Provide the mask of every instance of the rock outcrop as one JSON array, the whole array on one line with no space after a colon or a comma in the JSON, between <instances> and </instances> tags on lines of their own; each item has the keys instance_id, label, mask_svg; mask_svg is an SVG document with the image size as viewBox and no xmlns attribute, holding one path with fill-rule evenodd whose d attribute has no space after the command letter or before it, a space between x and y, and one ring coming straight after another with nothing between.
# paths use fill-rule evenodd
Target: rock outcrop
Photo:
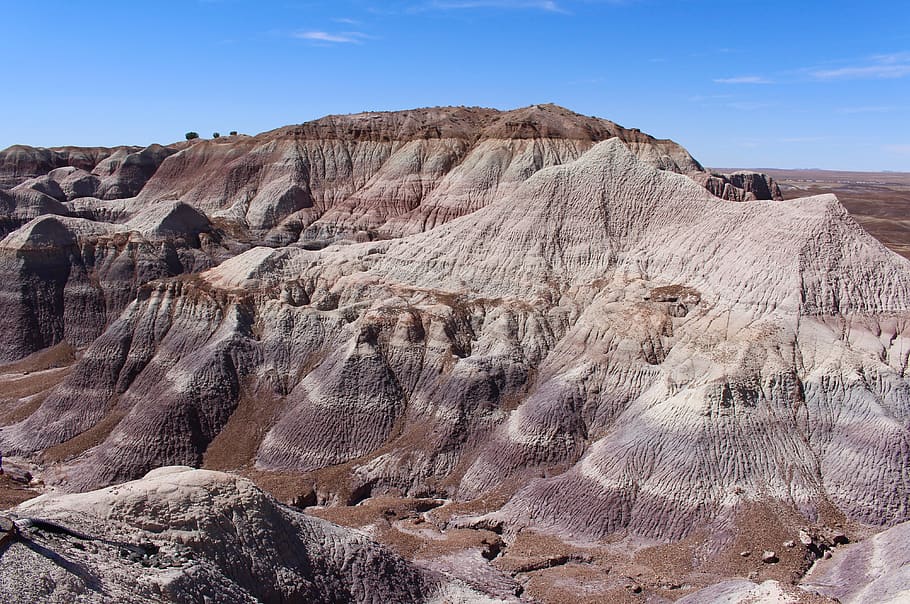
<instances>
[{"instance_id":1,"label":"rock outcrop","mask_svg":"<svg viewBox=\"0 0 910 604\"><path fill-rule=\"evenodd\" d=\"M896 603L910 599L910 552L906 546L910 533L910 523L905 522L884 531L862 542L841 547L829 558L817 561L812 569L801 582L803 589L829 597L845 604L859 604L867 602Z\"/></svg>"},{"instance_id":2,"label":"rock outcrop","mask_svg":"<svg viewBox=\"0 0 910 604\"><path fill-rule=\"evenodd\" d=\"M0 360L11 361L62 341L78 346L89 345L135 297L140 287L151 280L199 271L212 266L231 255L204 215L181 202L161 203L137 213L124 224L113 224L66 216L69 212L57 202L47 202L50 207L64 215L46 214L36 217L0 241L0 288L5 300L0 322L7 336L0 344Z\"/></svg>"},{"instance_id":3,"label":"rock outcrop","mask_svg":"<svg viewBox=\"0 0 910 604\"><path fill-rule=\"evenodd\" d=\"M831 196L775 203L726 204L684 176L652 168L616 139L599 144L575 162L539 171L507 198L425 233L397 240L309 250L254 248L191 280L160 281L140 289L140 295L91 347L69 377L30 418L0 433L5 448L33 452L85 432L115 409L124 417L104 440L69 470L71 489L130 479L164 463L198 464L246 392L268 392L285 400L255 456L260 468L303 472L360 459L350 474L355 488L477 497L503 483L522 487L495 517L517 527L529 523L594 539L622 529L660 538L682 538L698 525L729 523L742 503L771 496L811 516L830 503L859 521L888 524L906 517L902 449L908 387L901 370L909 352L904 324L910 302L908 264L862 231ZM535 478L553 468L566 469L549 478Z\"/></svg>"},{"instance_id":4,"label":"rock outcrop","mask_svg":"<svg viewBox=\"0 0 910 604\"><path fill-rule=\"evenodd\" d=\"M163 465L199 465L238 434L245 435L229 459L252 472L306 477L318 504L346 504L381 494L499 502L452 525L493 527L508 539L528 528L583 542L620 536L671 541L702 535L712 552L730 545L753 505L771 506L792 523L836 517L881 528L908 520L910 381L910 265L866 233L830 194L780 202L774 181L752 174L710 175L677 144L548 105L509 112L464 108L332 117L251 137L221 139L150 152L128 170L130 153L117 151L92 169L100 184L92 197L71 199L64 184L85 178L75 167L22 184L6 196L12 230L0 244L4 334L0 357L9 361L62 341L86 348L69 373L23 416L0 428L0 449L31 456L58 446L69 452L47 479L75 492L133 479ZM116 200L102 199L104 182L121 178Z\"/></svg>"},{"instance_id":5,"label":"rock outcrop","mask_svg":"<svg viewBox=\"0 0 910 604\"><path fill-rule=\"evenodd\" d=\"M0 153L0 174L6 174L0 182L15 183L14 191L31 190L43 193L61 202L87 197L95 197L106 200L129 198L137 195L166 158L179 150L174 147L155 144L140 150L124 148L96 150L92 153L79 154L72 152L66 153L44 149L20 148L14 147ZM32 173L39 174L32 177L26 177Z\"/></svg>"},{"instance_id":6,"label":"rock outcrop","mask_svg":"<svg viewBox=\"0 0 910 604\"><path fill-rule=\"evenodd\" d=\"M12 516L22 528L19 536L5 548L0 576L0 598L7 603L56 602L358 602L369 603L392 602L493 602L459 583L418 568L361 535L282 506L247 481L222 473L176 467L156 470L143 479L100 491L68 496L43 496L14 508Z\"/></svg>"},{"instance_id":7,"label":"rock outcrop","mask_svg":"<svg viewBox=\"0 0 910 604\"><path fill-rule=\"evenodd\" d=\"M30 221L44 215L53 215L68 216L70 213L68 209L56 199L40 191L33 189L15 189L8 191L0 190L0 236L5 236Z\"/></svg>"},{"instance_id":8,"label":"rock outcrop","mask_svg":"<svg viewBox=\"0 0 910 604\"><path fill-rule=\"evenodd\" d=\"M197 144L164 163L139 196L144 204L162 198L179 198L207 211L233 219L256 232L271 231L269 239L279 243L354 235L363 230L385 238L420 232L476 210L512 193L517 185L541 169L575 160L600 141L619 136L642 160L656 167L687 174L705 175L703 168L680 146L598 118L588 118L549 104L508 112L474 108L442 108L393 113L368 113L350 116L334 116L236 141L218 139ZM747 194L730 182L726 192L738 200Z\"/></svg>"},{"instance_id":9,"label":"rock outcrop","mask_svg":"<svg viewBox=\"0 0 910 604\"><path fill-rule=\"evenodd\" d=\"M422 232L503 199L538 170L576 160L599 141L618 136L644 163L706 182L713 178L680 146L598 118L589 118L549 104L507 112L474 108L445 108L329 117L298 126L282 128L253 137L236 137L145 147L37 149L18 145L0 153L0 180L17 185L0 195L0 236L6 235L33 219L50 214L107 223L129 224L133 217L177 198L219 223L217 239L234 254L249 247L246 242L276 246L300 242L313 250L340 239L367 240ZM134 261L135 266L167 264L167 270L124 270L127 256L118 261L117 280L136 279L134 285L113 296L95 268L96 236L73 244L67 236L59 250L45 244L40 262L23 263L22 258L1 260L7 290L21 291L45 290L56 309L45 317L42 311L32 311L54 327L35 328L0 348L0 359L12 360L78 333L69 343L84 346L123 309L122 299L134 296L138 287L155 278L200 270L212 262L176 257L169 243L153 253L154 259ZM755 189L755 194L726 181L719 194L735 200L761 198L761 194L743 174L737 182ZM86 274L94 285L83 288L79 276ZM121 226L110 233L124 233L129 229ZM75 277L68 289L64 286L71 274ZM119 252L100 259L121 258ZM79 326L65 327L75 319Z\"/></svg>"},{"instance_id":10,"label":"rock outcrop","mask_svg":"<svg viewBox=\"0 0 910 604\"><path fill-rule=\"evenodd\" d=\"M783 195L779 186L776 181L768 175L760 173L740 171L728 174L712 172L708 173L690 173L691 178L701 184L713 194L718 197L732 201L777 200L783 200Z\"/></svg>"},{"instance_id":11,"label":"rock outcrop","mask_svg":"<svg viewBox=\"0 0 910 604\"><path fill-rule=\"evenodd\" d=\"M43 176L58 168L71 167L89 172L103 160L118 151L132 149L127 147L112 148L92 147L81 147L37 148L24 145L15 145L0 152L0 188L10 188L30 179Z\"/></svg>"}]
</instances>

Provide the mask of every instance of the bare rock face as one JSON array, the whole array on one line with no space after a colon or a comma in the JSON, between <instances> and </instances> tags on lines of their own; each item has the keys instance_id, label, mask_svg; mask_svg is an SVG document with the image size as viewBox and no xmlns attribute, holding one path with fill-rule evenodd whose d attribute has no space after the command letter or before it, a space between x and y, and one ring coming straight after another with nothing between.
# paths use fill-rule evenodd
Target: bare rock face
<instances>
[{"instance_id":1,"label":"bare rock face","mask_svg":"<svg viewBox=\"0 0 910 604\"><path fill-rule=\"evenodd\" d=\"M495 517L511 526L536 525L596 540L621 529L658 538L684 538L695 526L729 522L750 498L779 498L810 517L829 502L859 521L886 524L903 519L903 462L898 454L903 428L892 420L905 412L908 388L901 371L910 288L908 265L862 231L831 196L775 203L725 204L684 176L656 169L640 161L619 139L599 144L575 162L537 172L510 197L428 232L393 241L332 247L320 250L254 248L189 281L166 281L147 288L90 348L70 376L27 421L2 429L4 447L32 452L71 438L107 417L113 396L122 418L107 438L67 471L72 489L128 479L165 463L197 464L239 404L242 391L266 391L286 400L255 456L260 468L303 472L359 459L350 476L355 488L477 497L502 483L521 487ZM460 468L452 487L438 480ZM557 467L568 468L544 480L535 477ZM862 457L844 456L844 450L863 450Z\"/></svg>"},{"instance_id":2,"label":"bare rock face","mask_svg":"<svg viewBox=\"0 0 910 604\"><path fill-rule=\"evenodd\" d=\"M64 154L44 149L34 150L29 155L23 151L14 154L15 148L7 149L0 157L0 174L8 173L6 182L18 181L13 190L32 190L41 192L61 202L87 197L95 197L103 199L122 199L136 196L165 159L178 151L174 146L167 147L155 144L141 150L123 148L90 154ZM30 178L21 178L20 173L38 172L37 176Z\"/></svg>"},{"instance_id":3,"label":"bare rock face","mask_svg":"<svg viewBox=\"0 0 910 604\"><path fill-rule=\"evenodd\" d=\"M910 537L910 523L905 522L884 531L860 543L837 548L830 558L818 561L801 583L803 589L836 599L845 604L857 604L865 602L900 602L910 598L910 553L905 545Z\"/></svg>"},{"instance_id":4,"label":"bare rock face","mask_svg":"<svg viewBox=\"0 0 910 604\"><path fill-rule=\"evenodd\" d=\"M5 296L4 312L0 319L7 336L0 345L0 359L13 360L64 340L76 346L84 346L93 341L136 295L139 287L152 280L201 270L217 264L227 252L210 234L212 229L206 217L186 204L174 202L158 204L138 213L127 223L117 225L76 218L46 214L32 220L0 241L0 286ZM62 214L70 213L56 202L46 202L51 209Z\"/></svg>"},{"instance_id":5,"label":"bare rock face","mask_svg":"<svg viewBox=\"0 0 910 604\"><path fill-rule=\"evenodd\" d=\"M690 173L691 177L701 184L713 194L723 199L740 202L744 201L765 200L783 200L783 195L778 184L768 175L759 173L739 171L731 174L711 173Z\"/></svg>"},{"instance_id":6,"label":"bare rock face","mask_svg":"<svg viewBox=\"0 0 910 604\"><path fill-rule=\"evenodd\" d=\"M55 198L35 189L17 189L6 191L0 189L0 236L5 236L30 221L44 215L53 215L66 216L70 214L69 210Z\"/></svg>"},{"instance_id":7,"label":"bare rock face","mask_svg":"<svg viewBox=\"0 0 910 604\"><path fill-rule=\"evenodd\" d=\"M12 512L24 529L4 552L0 581L0 595L4 602L268 602L493 602L481 595L443 576L419 569L365 537L278 504L246 480L220 473L176 467L158 469L141 480L105 490L70 496L44 496L21 505ZM36 517L70 530L53 532L22 519Z\"/></svg>"},{"instance_id":8,"label":"bare rock face","mask_svg":"<svg viewBox=\"0 0 910 604\"><path fill-rule=\"evenodd\" d=\"M100 184L100 179L96 176L85 171L71 166L58 168L51 171L46 175L27 180L13 188L13 191L21 191L26 192L30 190L41 192L61 202L69 201L76 198L94 196Z\"/></svg>"},{"instance_id":9,"label":"bare rock face","mask_svg":"<svg viewBox=\"0 0 910 604\"><path fill-rule=\"evenodd\" d=\"M303 125L284 128L236 141L218 139L191 146L164 163L138 197L143 202L177 197L211 213L229 218L259 234L267 231L274 242L287 244L297 240L318 240L367 232L384 237L420 232L483 207L513 192L515 187L542 168L575 160L598 142L615 136L623 140L644 161L658 168L684 173L704 174L702 167L680 146L601 119L588 118L549 104L508 112L471 108L443 108L394 113L369 113L350 116L332 116Z\"/></svg>"},{"instance_id":10,"label":"bare rock face","mask_svg":"<svg viewBox=\"0 0 910 604\"><path fill-rule=\"evenodd\" d=\"M271 245L359 236L385 237L416 233L474 211L511 193L518 184L540 169L577 159L599 141L619 136L641 160L660 169L689 174L723 198L736 201L771 198L775 190L761 176L745 174L723 177L709 175L684 149L672 141L660 140L602 119L582 116L554 105L537 105L507 112L476 108L440 108L399 112L335 116L250 137L234 137L144 148L86 149L68 148L48 149L14 146L0 153L0 185L37 190L64 203L78 198L131 199L131 212L161 200L181 199L212 215L229 221Z\"/></svg>"},{"instance_id":11,"label":"bare rock face","mask_svg":"<svg viewBox=\"0 0 910 604\"><path fill-rule=\"evenodd\" d=\"M102 199L117 199L133 197L138 195L147 182L155 173L166 158L178 151L174 148L155 144L136 152L123 154L123 157L112 155L103 162L95 167L93 174L96 178L100 178L96 191L87 196L98 197Z\"/></svg>"},{"instance_id":12,"label":"bare rock face","mask_svg":"<svg viewBox=\"0 0 910 604\"><path fill-rule=\"evenodd\" d=\"M43 176L56 169L69 166L86 171L91 171L97 164L110 155L120 149L129 149L124 147L115 149L99 148L62 147L49 149L32 147L24 145L15 145L0 152L0 188L10 188L30 179Z\"/></svg>"},{"instance_id":13,"label":"bare rock face","mask_svg":"<svg viewBox=\"0 0 910 604\"><path fill-rule=\"evenodd\" d=\"M705 536L707 549L730 546L750 509L760 503L807 522L833 515L880 528L908 520L910 382L905 375L910 346L910 265L863 231L831 194L780 202L774 181L755 174L710 175L677 144L548 105L509 112L450 108L332 117L251 137L203 141L173 149L115 152L93 168L96 196L70 199L64 183L85 180L80 167L51 172L4 195L11 231L0 244L2 359L9 361L62 341L86 348L61 383L0 429L0 449L32 456L57 446L69 452L47 479L63 489L78 491L130 480L163 465L202 465L210 452L231 449L235 465L271 475L307 476L316 502L350 504L380 493L499 503L452 525L494 527L508 539L527 528L585 542L623 535L666 542ZM779 539L754 550L756 563L770 546L782 562L796 554ZM66 204L35 188L56 183Z\"/></svg>"}]
</instances>

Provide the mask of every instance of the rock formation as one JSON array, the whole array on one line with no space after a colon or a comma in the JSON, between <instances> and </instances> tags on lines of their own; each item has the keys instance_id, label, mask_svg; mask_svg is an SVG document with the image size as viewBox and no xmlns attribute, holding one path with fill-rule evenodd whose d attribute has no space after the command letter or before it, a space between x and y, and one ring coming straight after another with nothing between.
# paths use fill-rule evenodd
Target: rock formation
<instances>
[{"instance_id":1,"label":"rock formation","mask_svg":"<svg viewBox=\"0 0 910 604\"><path fill-rule=\"evenodd\" d=\"M137 213L125 223L114 224L48 213L35 218L0 241L0 291L4 291L4 311L0 319L7 336L0 345L0 359L10 361L65 340L75 346L88 346L135 297L140 286L151 280L209 268L232 254L224 247L205 216L186 204L171 202L157 204ZM50 208L59 210L59 204Z\"/></svg>"},{"instance_id":2,"label":"rock formation","mask_svg":"<svg viewBox=\"0 0 910 604\"><path fill-rule=\"evenodd\" d=\"M910 599L910 552L906 546L910 533L910 523L905 522L884 531L860 543L848 545L829 558L818 561L801 583L804 589L836 599L844 604L858 604L866 602L900 602Z\"/></svg>"},{"instance_id":3,"label":"rock formation","mask_svg":"<svg viewBox=\"0 0 910 604\"><path fill-rule=\"evenodd\" d=\"M508 540L530 529L585 543L618 537L676 541L705 536L705 560L732 546L755 506L771 506L788 529L835 518L879 528L910 519L906 417L910 414L910 265L866 233L830 194L781 202L776 183L761 174L709 174L679 145L551 105L507 112L461 107L332 117L259 135L112 153L94 164L31 174L1 198L11 232L0 243L5 338L0 358L11 361L62 341L84 349L76 363L27 415L0 427L0 449L21 456L66 450L47 479L63 489L79 491L131 480L164 465L200 466L219 455L228 467L262 475L305 477L312 503L351 505L373 496L435 497L464 503L497 501L451 520L451 526L498 531ZM0 167L19 178L29 169L8 159Z\"/></svg>"},{"instance_id":4,"label":"rock formation","mask_svg":"<svg viewBox=\"0 0 910 604\"><path fill-rule=\"evenodd\" d=\"M114 149L98 147L94 148L64 147L48 149L31 147L26 145L15 145L0 152L0 188L11 188L29 179L41 177L58 168L71 167L85 171L90 171L106 158L119 151L128 152L135 149L124 147Z\"/></svg>"},{"instance_id":5,"label":"rock formation","mask_svg":"<svg viewBox=\"0 0 910 604\"><path fill-rule=\"evenodd\" d=\"M58 602L340 602L493 602L458 582L418 568L361 535L282 506L247 481L222 473L176 467L156 470L143 479L100 491L68 496L43 496L19 506L10 513L20 527L18 536L5 548L0 576L0 598L7 603Z\"/></svg>"}]
</instances>

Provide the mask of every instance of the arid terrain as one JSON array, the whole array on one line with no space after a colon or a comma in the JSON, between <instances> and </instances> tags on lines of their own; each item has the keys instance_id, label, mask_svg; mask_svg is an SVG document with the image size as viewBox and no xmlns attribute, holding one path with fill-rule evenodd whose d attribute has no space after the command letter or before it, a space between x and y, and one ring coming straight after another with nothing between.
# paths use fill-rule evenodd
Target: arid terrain
<instances>
[{"instance_id":1,"label":"arid terrain","mask_svg":"<svg viewBox=\"0 0 910 604\"><path fill-rule=\"evenodd\" d=\"M139 148L11 147L0 154L0 443L7 472L0 480L0 501L15 524L2 547L0 591L3 601L530 602L897 602L910 591L910 565L900 546L910 520L910 267L900 211L907 175L864 177L807 173L706 169L679 144L550 104L507 111L459 107L336 116L262 133Z\"/></svg>"},{"instance_id":2,"label":"arid terrain","mask_svg":"<svg viewBox=\"0 0 910 604\"><path fill-rule=\"evenodd\" d=\"M846 207L862 226L891 249L906 257L910 257L910 172L849 172L843 171L762 169L757 171L768 174L778 182L785 199L828 193L835 194L840 202ZM721 169L722 173L734 171Z\"/></svg>"}]
</instances>

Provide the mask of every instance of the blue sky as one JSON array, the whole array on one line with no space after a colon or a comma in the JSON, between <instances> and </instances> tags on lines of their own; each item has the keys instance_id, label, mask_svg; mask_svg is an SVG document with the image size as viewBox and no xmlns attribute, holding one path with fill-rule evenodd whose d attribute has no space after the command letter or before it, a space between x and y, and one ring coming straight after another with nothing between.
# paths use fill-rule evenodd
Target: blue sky
<instances>
[{"instance_id":1,"label":"blue sky","mask_svg":"<svg viewBox=\"0 0 910 604\"><path fill-rule=\"evenodd\" d=\"M19 142L39 146L140 144L179 140L187 130L255 133L329 114L442 105L474 105L511 108L549 101L682 143L705 165L721 167L787 167L910 171L910 1L522 0L341 0L333 2L226 0L160 0L153 2L0 0L5 52L5 90L0 96L0 148Z\"/></svg>"}]
</instances>

